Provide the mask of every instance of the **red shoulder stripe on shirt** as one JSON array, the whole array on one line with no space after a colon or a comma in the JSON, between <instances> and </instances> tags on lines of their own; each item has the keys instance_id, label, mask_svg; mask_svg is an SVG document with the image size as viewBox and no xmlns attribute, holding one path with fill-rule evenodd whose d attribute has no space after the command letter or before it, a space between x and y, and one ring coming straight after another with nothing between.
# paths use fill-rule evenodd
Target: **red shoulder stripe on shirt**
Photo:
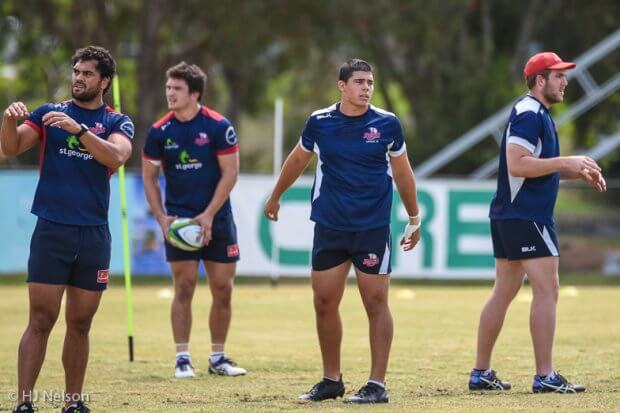
<instances>
[{"instance_id":1,"label":"red shoulder stripe on shirt","mask_svg":"<svg viewBox=\"0 0 620 413\"><path fill-rule=\"evenodd\" d=\"M202 114L215 120L216 121L220 121L224 119L225 119L225 117L219 113L205 106L202 106Z\"/></svg>"},{"instance_id":2,"label":"red shoulder stripe on shirt","mask_svg":"<svg viewBox=\"0 0 620 413\"><path fill-rule=\"evenodd\" d=\"M175 114L171 111L170 111L163 117L154 123L153 124L152 126L155 128L159 128L160 127L171 119L174 115Z\"/></svg>"},{"instance_id":3,"label":"red shoulder stripe on shirt","mask_svg":"<svg viewBox=\"0 0 620 413\"><path fill-rule=\"evenodd\" d=\"M238 152L239 152L239 146L237 145L231 147L215 151L217 156L232 154Z\"/></svg>"},{"instance_id":4,"label":"red shoulder stripe on shirt","mask_svg":"<svg viewBox=\"0 0 620 413\"><path fill-rule=\"evenodd\" d=\"M36 124L30 120L27 120L23 123L26 125L30 127L36 131L38 134L40 139L41 137L42 131L40 127Z\"/></svg>"},{"instance_id":5,"label":"red shoulder stripe on shirt","mask_svg":"<svg viewBox=\"0 0 620 413\"><path fill-rule=\"evenodd\" d=\"M106 105L105 110L109 113L113 113L121 115L124 115L120 112L115 110L115 109L108 105Z\"/></svg>"}]
</instances>

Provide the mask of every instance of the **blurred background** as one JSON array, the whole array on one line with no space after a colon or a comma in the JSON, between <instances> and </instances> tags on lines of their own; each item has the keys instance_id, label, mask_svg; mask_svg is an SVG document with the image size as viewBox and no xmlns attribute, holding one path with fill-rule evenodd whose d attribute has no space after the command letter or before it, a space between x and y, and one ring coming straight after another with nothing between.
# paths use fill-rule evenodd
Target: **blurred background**
<instances>
[{"instance_id":1,"label":"blurred background","mask_svg":"<svg viewBox=\"0 0 620 413\"><path fill-rule=\"evenodd\" d=\"M612 0L526 0L518 2L503 0L381 0L354 2L337 0L188 1L140 0L109 1L33 0L3 0L0 4L0 102L24 101L31 110L42 103L70 99L70 58L76 48L95 43L109 49L117 59L123 109L136 123L134 153L127 166L129 172L132 249L152 258L133 258L137 274L166 273L161 247L161 236L144 203L139 175L141 150L150 124L167 112L164 96L165 70L182 60L200 65L209 76L203 103L231 119L240 138L242 178L232 197L241 233L241 274L306 275L310 238L301 242L290 236L291 231L312 238L306 226L310 179L300 181L299 194L291 196L290 220L276 227L260 219L260 210L273 180L274 102L280 97L284 103L284 154L294 147L307 115L338 100L336 85L339 65L355 56L374 65L376 86L373 103L397 114L404 124L410 157L419 180L424 215L435 220L427 226L418 255L397 263L395 274L405 277L475 278L493 275L486 215L493 191L498 147L511 104L527 91L521 69L530 55L547 49L577 63L563 103L553 106L563 154L586 153L598 160L608 180L609 192L601 195L579 183L563 184L556 211L561 247L563 271L582 274L620 274L620 2ZM0 160L0 221L5 229L0 236L0 274L24 273L33 218L28 212L36 182L39 151L34 149L16 158ZM120 242L116 242L113 267L122 269ZM110 218L115 229L119 218L114 194ZM401 232L396 210L394 233ZM120 229L113 235L120 241Z\"/></svg>"}]
</instances>

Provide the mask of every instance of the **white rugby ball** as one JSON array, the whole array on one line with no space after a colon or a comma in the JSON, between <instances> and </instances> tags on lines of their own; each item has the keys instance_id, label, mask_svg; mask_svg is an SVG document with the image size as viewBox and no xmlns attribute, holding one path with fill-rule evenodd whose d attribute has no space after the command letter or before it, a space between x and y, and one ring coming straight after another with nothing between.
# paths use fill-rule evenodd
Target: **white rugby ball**
<instances>
[{"instance_id":1,"label":"white rugby ball","mask_svg":"<svg viewBox=\"0 0 620 413\"><path fill-rule=\"evenodd\" d=\"M201 226L189 218L176 218L171 224L169 228L168 235L169 240L172 245L180 249L187 251L197 251L202 247Z\"/></svg>"}]
</instances>

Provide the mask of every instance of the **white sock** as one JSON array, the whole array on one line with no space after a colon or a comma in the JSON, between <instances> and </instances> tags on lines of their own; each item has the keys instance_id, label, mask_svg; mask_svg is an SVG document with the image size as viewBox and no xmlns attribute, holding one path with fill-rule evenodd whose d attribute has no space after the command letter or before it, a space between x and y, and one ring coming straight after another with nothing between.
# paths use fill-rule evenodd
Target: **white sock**
<instances>
[{"instance_id":1,"label":"white sock","mask_svg":"<svg viewBox=\"0 0 620 413\"><path fill-rule=\"evenodd\" d=\"M212 352L210 358L211 363L215 363L220 360L220 359L225 357L225 352L221 351L223 352Z\"/></svg>"},{"instance_id":2,"label":"white sock","mask_svg":"<svg viewBox=\"0 0 620 413\"><path fill-rule=\"evenodd\" d=\"M336 379L331 378L326 376L325 376L322 378L336 383L338 383L340 380L340 378Z\"/></svg>"},{"instance_id":3,"label":"white sock","mask_svg":"<svg viewBox=\"0 0 620 413\"><path fill-rule=\"evenodd\" d=\"M176 354L176 358L177 360L182 357L189 359L191 362L191 356L189 352L188 351L184 351L182 352L177 352Z\"/></svg>"},{"instance_id":4,"label":"white sock","mask_svg":"<svg viewBox=\"0 0 620 413\"><path fill-rule=\"evenodd\" d=\"M385 389L385 384L381 382L374 380L369 379L368 382L368 384L372 383L384 389Z\"/></svg>"}]
</instances>

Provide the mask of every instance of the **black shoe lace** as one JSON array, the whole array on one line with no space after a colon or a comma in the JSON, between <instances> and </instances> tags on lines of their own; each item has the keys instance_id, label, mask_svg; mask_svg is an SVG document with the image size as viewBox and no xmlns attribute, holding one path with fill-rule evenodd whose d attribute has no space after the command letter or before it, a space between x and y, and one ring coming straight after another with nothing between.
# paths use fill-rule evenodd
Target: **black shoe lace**
<instances>
[{"instance_id":1,"label":"black shoe lace","mask_svg":"<svg viewBox=\"0 0 620 413\"><path fill-rule=\"evenodd\" d=\"M327 383L323 380L314 385L307 394L314 396L318 394L322 389L323 387L327 385Z\"/></svg>"},{"instance_id":2,"label":"black shoe lace","mask_svg":"<svg viewBox=\"0 0 620 413\"><path fill-rule=\"evenodd\" d=\"M564 385L569 386L571 385L565 377L560 374L558 373L560 372L555 372L555 377Z\"/></svg>"},{"instance_id":3,"label":"black shoe lace","mask_svg":"<svg viewBox=\"0 0 620 413\"><path fill-rule=\"evenodd\" d=\"M232 366L237 366L237 363L233 361L234 360L228 358L222 357L213 365L215 366L220 365L226 363L231 365Z\"/></svg>"},{"instance_id":4,"label":"black shoe lace","mask_svg":"<svg viewBox=\"0 0 620 413\"><path fill-rule=\"evenodd\" d=\"M371 386L367 384L361 388L360 389L356 394L357 396L361 398L365 398L370 395L373 394L373 391Z\"/></svg>"}]
</instances>

